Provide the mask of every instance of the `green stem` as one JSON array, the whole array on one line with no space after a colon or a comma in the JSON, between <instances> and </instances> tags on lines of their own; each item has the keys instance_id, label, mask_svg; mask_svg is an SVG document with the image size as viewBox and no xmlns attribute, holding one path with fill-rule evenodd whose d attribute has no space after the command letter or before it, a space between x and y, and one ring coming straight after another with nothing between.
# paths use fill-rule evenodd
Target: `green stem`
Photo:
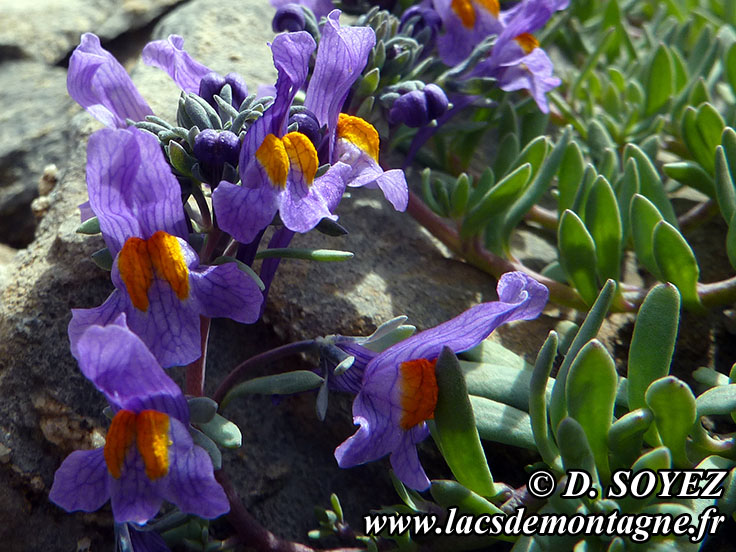
<instances>
[{"instance_id":1,"label":"green stem","mask_svg":"<svg viewBox=\"0 0 736 552\"><path fill-rule=\"evenodd\" d=\"M213 395L213 400L220 403L230 389L241 380L246 372L258 366L289 356L299 353L314 350L317 346L316 341L310 339L284 345L249 358L234 368L217 389Z\"/></svg>"},{"instance_id":2,"label":"green stem","mask_svg":"<svg viewBox=\"0 0 736 552\"><path fill-rule=\"evenodd\" d=\"M186 369L186 378L185 387L187 395L196 396L202 396L204 393L204 387L206 367L206 356L211 318L200 316L201 348L202 355L196 360L188 365Z\"/></svg>"}]
</instances>

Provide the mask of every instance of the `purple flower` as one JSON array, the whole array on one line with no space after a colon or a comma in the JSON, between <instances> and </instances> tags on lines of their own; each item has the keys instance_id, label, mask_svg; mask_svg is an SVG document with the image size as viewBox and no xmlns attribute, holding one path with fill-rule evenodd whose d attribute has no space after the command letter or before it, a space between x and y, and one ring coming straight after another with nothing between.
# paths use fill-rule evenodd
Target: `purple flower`
<instances>
[{"instance_id":1,"label":"purple flower","mask_svg":"<svg viewBox=\"0 0 736 552\"><path fill-rule=\"evenodd\" d=\"M70 96L93 116L108 127L127 127L126 118L138 121L154 113L140 94L122 65L107 51L101 47L99 38L91 33L84 33L81 38L80 44L71 55L67 79L67 86Z\"/></svg>"},{"instance_id":2,"label":"purple flower","mask_svg":"<svg viewBox=\"0 0 736 552\"><path fill-rule=\"evenodd\" d=\"M356 433L337 448L335 454L340 467L350 467L375 460L389 454L392 467L400 480L413 489L424 490L429 486L429 481L419 461L415 446L429 434L425 420L433 418L437 397L437 389L434 366L442 348L447 346L457 353L470 349L481 342L499 325L513 320L532 319L540 314L547 301L548 291L545 287L520 271L502 275L497 287L499 300L475 306L449 321L415 335L388 348L370 360L366 365L360 390L353 404L353 422L360 427Z\"/></svg>"},{"instance_id":3,"label":"purple flower","mask_svg":"<svg viewBox=\"0 0 736 552\"><path fill-rule=\"evenodd\" d=\"M212 70L193 59L183 48L184 39L177 35L170 35L167 39L149 42L143 49L142 56L144 63L157 67L167 72L180 88L188 93L199 93L200 81Z\"/></svg>"},{"instance_id":4,"label":"purple flower","mask_svg":"<svg viewBox=\"0 0 736 552\"><path fill-rule=\"evenodd\" d=\"M549 109L545 93L560 85L560 79L552 75L553 67L552 62L531 33L543 27L556 10L563 9L568 4L563 0L525 0L507 12L503 18L505 25L497 40L489 57L478 63L469 76L490 76L497 79L499 88L506 91L513 91L523 89L529 90L541 110L547 114Z\"/></svg>"},{"instance_id":5,"label":"purple flower","mask_svg":"<svg viewBox=\"0 0 736 552\"><path fill-rule=\"evenodd\" d=\"M203 129L195 138L193 152L199 163L201 172L207 182L214 187L222 180L225 163L229 164L233 167L237 167L241 144L238 136L229 131L218 131L211 129Z\"/></svg>"},{"instance_id":6,"label":"purple flower","mask_svg":"<svg viewBox=\"0 0 736 552\"><path fill-rule=\"evenodd\" d=\"M240 322L250 323L256 321L259 315L262 296L257 283L232 262L216 266L201 266L196 252L187 242L188 231L181 202L180 187L164 157L156 138L148 133L134 129L104 129L91 136L88 147L87 181L91 207L98 217L103 236L113 258L112 280L116 288L102 306L90 309L75 309L68 329L73 354L79 358L77 341L89 326L108 324L122 312L126 313L128 326L140 337L163 366L185 365L200 357L200 317L228 317Z\"/></svg>"},{"instance_id":7,"label":"purple flower","mask_svg":"<svg viewBox=\"0 0 736 552\"><path fill-rule=\"evenodd\" d=\"M327 127L327 156L330 163L347 163L352 169L346 178L347 186L356 187L380 188L389 202L398 210L405 211L408 201L408 189L403 171L397 170L383 171L378 162L379 136L374 127L363 119L340 112L350 89L366 65L368 57L375 43L375 35L372 29L357 27L342 27L339 23L340 10L333 10L328 16L323 28L314 71L307 90L305 106L313 112L320 124Z\"/></svg>"},{"instance_id":8,"label":"purple flower","mask_svg":"<svg viewBox=\"0 0 736 552\"><path fill-rule=\"evenodd\" d=\"M272 30L277 33L285 31L290 32L295 32L305 30L306 26L306 21L304 12L300 5L293 3L287 3L278 8L272 22Z\"/></svg>"},{"instance_id":9,"label":"purple flower","mask_svg":"<svg viewBox=\"0 0 736 552\"><path fill-rule=\"evenodd\" d=\"M423 54L427 54L435 45L438 33L442 26L442 21L439 15L434 9L424 4L414 5L407 9L402 15L400 20L399 31L405 31L406 27L411 25L411 36L416 39L423 41L424 49Z\"/></svg>"},{"instance_id":10,"label":"purple flower","mask_svg":"<svg viewBox=\"0 0 736 552\"><path fill-rule=\"evenodd\" d=\"M445 93L440 87L434 84L429 84L420 90L413 90L400 96L392 105L388 115L389 122L396 124L402 123L409 127L418 128L425 126L431 121L440 117L446 112L449 102Z\"/></svg>"},{"instance_id":11,"label":"purple flower","mask_svg":"<svg viewBox=\"0 0 736 552\"><path fill-rule=\"evenodd\" d=\"M273 58L278 73L275 101L246 133L239 160L239 169L242 185L238 186L223 180L213 193L213 203L219 226L242 243L249 243L270 223L277 211L287 229L297 232L308 232L323 218L337 219L332 213L341 198L350 167L342 163L336 163L322 176L316 177L319 162L317 152L309 137L299 132L286 132L289 112L294 96L307 80L309 59L315 47L315 41L306 31L277 35L272 44Z\"/></svg>"},{"instance_id":12,"label":"purple flower","mask_svg":"<svg viewBox=\"0 0 736 552\"><path fill-rule=\"evenodd\" d=\"M290 4L300 5L310 9L314 14L317 20L324 16L326 16L335 8L331 0L271 0L271 5L275 8L279 9Z\"/></svg>"},{"instance_id":13,"label":"purple flower","mask_svg":"<svg viewBox=\"0 0 736 552\"><path fill-rule=\"evenodd\" d=\"M154 517L165 499L185 512L205 518L215 518L229 511L228 500L222 488L214 478L212 461L206 451L193 443L189 430L189 413L186 401L177 385L166 375L157 361L141 340L125 327L125 316L121 315L111 325L90 327L78 340L77 351L80 368L86 377L105 395L115 414L108 431L105 446L91 451L75 451L66 458L56 473L50 495L52 501L68 511L95 511L111 499L114 521L142 524Z\"/></svg>"},{"instance_id":14,"label":"purple flower","mask_svg":"<svg viewBox=\"0 0 736 552\"><path fill-rule=\"evenodd\" d=\"M448 66L453 66L465 60L477 45L490 35L500 33L502 26L499 20L500 12L499 0L433 0L434 7L442 21L445 31L437 40L438 49L441 60Z\"/></svg>"}]
</instances>

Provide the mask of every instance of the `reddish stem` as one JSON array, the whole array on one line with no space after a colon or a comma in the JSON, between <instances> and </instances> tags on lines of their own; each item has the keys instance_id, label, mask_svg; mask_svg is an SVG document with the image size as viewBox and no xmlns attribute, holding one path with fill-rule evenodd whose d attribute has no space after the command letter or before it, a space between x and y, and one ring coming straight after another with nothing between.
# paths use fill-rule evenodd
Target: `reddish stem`
<instances>
[{"instance_id":1,"label":"reddish stem","mask_svg":"<svg viewBox=\"0 0 736 552\"><path fill-rule=\"evenodd\" d=\"M196 396L202 396L204 393L204 388L206 365L206 360L208 340L211 319L204 316L200 316L201 346L201 357L188 365L186 369L186 380L185 387L187 395Z\"/></svg>"}]
</instances>

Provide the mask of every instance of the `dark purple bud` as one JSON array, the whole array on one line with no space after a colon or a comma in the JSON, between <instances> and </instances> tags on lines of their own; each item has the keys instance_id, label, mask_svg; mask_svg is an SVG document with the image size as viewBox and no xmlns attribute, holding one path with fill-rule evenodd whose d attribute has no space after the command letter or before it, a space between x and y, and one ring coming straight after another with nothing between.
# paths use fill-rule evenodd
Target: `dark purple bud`
<instances>
[{"instance_id":1,"label":"dark purple bud","mask_svg":"<svg viewBox=\"0 0 736 552\"><path fill-rule=\"evenodd\" d=\"M402 95L395 101L390 110L388 118L390 123L394 124L398 124L402 123L409 127L414 128L422 127L429 123L428 110L426 98L423 90L415 90Z\"/></svg>"},{"instance_id":2,"label":"dark purple bud","mask_svg":"<svg viewBox=\"0 0 736 552\"><path fill-rule=\"evenodd\" d=\"M410 24L413 24L411 36L416 39L425 29L429 30L424 34L429 36L425 43L425 49L429 49L435 42L439 31L442 27L442 21L437 12L433 9L415 5L406 10L403 14L400 21L399 30L401 31Z\"/></svg>"},{"instance_id":3,"label":"dark purple bud","mask_svg":"<svg viewBox=\"0 0 736 552\"><path fill-rule=\"evenodd\" d=\"M238 164L241 143L237 135L229 131L218 131L211 129L204 129L195 138L193 152L198 161L201 174L212 187L216 186L222 178L224 164L228 163L234 167Z\"/></svg>"},{"instance_id":4,"label":"dark purple bud","mask_svg":"<svg viewBox=\"0 0 736 552\"><path fill-rule=\"evenodd\" d=\"M291 114L288 123L289 126L296 122L298 126L298 131L308 137L315 147L315 149L319 149L322 139L321 127L314 113L306 109L301 109L301 110Z\"/></svg>"},{"instance_id":5,"label":"dark purple bud","mask_svg":"<svg viewBox=\"0 0 736 552\"><path fill-rule=\"evenodd\" d=\"M443 89L433 83L427 85L424 89L427 105L428 118L431 120L436 119L443 115L447 110L449 103L448 99Z\"/></svg>"},{"instance_id":6,"label":"dark purple bud","mask_svg":"<svg viewBox=\"0 0 736 552\"><path fill-rule=\"evenodd\" d=\"M215 71L208 73L201 79L199 87L199 96L210 104L213 108L218 109L214 99L214 95L219 94L222 88L226 83L225 78Z\"/></svg>"},{"instance_id":7,"label":"dark purple bud","mask_svg":"<svg viewBox=\"0 0 736 552\"><path fill-rule=\"evenodd\" d=\"M291 32L295 32L305 30L306 26L306 22L303 10L299 5L290 3L283 6L278 9L272 21L272 28L274 32L280 32L284 31Z\"/></svg>"},{"instance_id":8,"label":"dark purple bud","mask_svg":"<svg viewBox=\"0 0 736 552\"><path fill-rule=\"evenodd\" d=\"M225 82L230 85L232 93L232 105L235 109L239 109L242 103L248 95L247 85L241 76L236 73L232 72L225 75Z\"/></svg>"}]
</instances>

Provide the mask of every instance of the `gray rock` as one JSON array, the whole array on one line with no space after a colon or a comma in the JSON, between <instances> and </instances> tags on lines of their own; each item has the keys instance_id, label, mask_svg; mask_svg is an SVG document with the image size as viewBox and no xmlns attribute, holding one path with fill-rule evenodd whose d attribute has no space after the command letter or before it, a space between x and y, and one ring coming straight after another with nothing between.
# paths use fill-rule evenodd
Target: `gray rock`
<instances>
[{"instance_id":1,"label":"gray rock","mask_svg":"<svg viewBox=\"0 0 736 552\"><path fill-rule=\"evenodd\" d=\"M39 194L38 184L45 167L52 163L59 164L67 157L69 118L81 110L66 93L66 71L60 68L49 67L37 62L12 62L0 64L0 102L3 106L0 116L0 202L0 241L15 247L23 247L32 240L35 223L30 207L31 201Z\"/></svg>"},{"instance_id":2,"label":"gray rock","mask_svg":"<svg viewBox=\"0 0 736 552\"><path fill-rule=\"evenodd\" d=\"M96 0L91 2L82 0L42 0L31 3L21 3L10 0L0 0L0 11L3 17L3 23L0 27L0 60L25 58L39 60L49 64L54 64L61 60L78 44L80 35L91 30L105 40L112 39L130 30L145 26L183 0L152 0L148 1L134 0Z\"/></svg>"}]
</instances>

